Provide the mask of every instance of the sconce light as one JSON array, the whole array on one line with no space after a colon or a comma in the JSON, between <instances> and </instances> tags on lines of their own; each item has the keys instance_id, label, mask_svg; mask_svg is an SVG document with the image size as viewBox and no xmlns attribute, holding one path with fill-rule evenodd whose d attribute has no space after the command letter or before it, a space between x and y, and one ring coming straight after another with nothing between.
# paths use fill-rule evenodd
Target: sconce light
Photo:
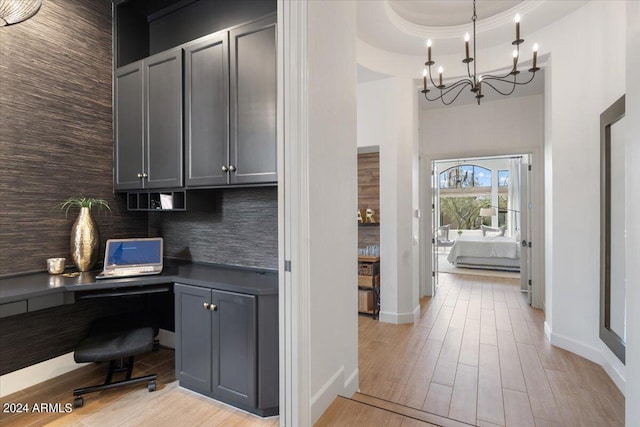
<instances>
[{"instance_id":1,"label":"sconce light","mask_svg":"<svg viewBox=\"0 0 640 427\"><path fill-rule=\"evenodd\" d=\"M0 26L7 26L16 24L26 20L34 16L40 9L42 1L40 0L0 0Z\"/></svg>"}]
</instances>

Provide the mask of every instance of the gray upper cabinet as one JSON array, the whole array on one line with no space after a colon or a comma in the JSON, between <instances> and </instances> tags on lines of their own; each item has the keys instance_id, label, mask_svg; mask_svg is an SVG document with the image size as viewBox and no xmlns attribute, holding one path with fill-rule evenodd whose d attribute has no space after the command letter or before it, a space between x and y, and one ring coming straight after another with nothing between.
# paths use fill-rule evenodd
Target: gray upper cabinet
<instances>
[{"instance_id":1,"label":"gray upper cabinet","mask_svg":"<svg viewBox=\"0 0 640 427\"><path fill-rule=\"evenodd\" d=\"M235 184L277 182L276 139L276 18L274 14L252 23L230 30L230 85L231 89L230 120L230 147L229 182Z\"/></svg>"},{"instance_id":2,"label":"gray upper cabinet","mask_svg":"<svg viewBox=\"0 0 640 427\"><path fill-rule=\"evenodd\" d=\"M212 186L228 183L228 173L222 169L228 165L229 149L228 139L229 131L229 113L228 42L228 32L224 31L209 36L185 47L185 91L184 95L185 109L185 126L186 186Z\"/></svg>"},{"instance_id":3,"label":"gray upper cabinet","mask_svg":"<svg viewBox=\"0 0 640 427\"><path fill-rule=\"evenodd\" d=\"M144 184L145 188L171 188L182 187L183 183L182 106L182 49L175 49L149 57L144 60L146 97L145 101L147 124L145 136L146 148L145 156L147 161L143 175L146 174Z\"/></svg>"},{"instance_id":4,"label":"gray upper cabinet","mask_svg":"<svg viewBox=\"0 0 640 427\"><path fill-rule=\"evenodd\" d=\"M174 188L183 186L182 107L182 49L174 49L122 67L115 72L114 104L115 128L114 157L114 190L165 188Z\"/></svg>"},{"instance_id":5,"label":"gray upper cabinet","mask_svg":"<svg viewBox=\"0 0 640 427\"><path fill-rule=\"evenodd\" d=\"M185 125L186 185L190 187L235 184L277 183L276 153L276 15L270 15L252 23L234 28L230 31L216 33L185 46Z\"/></svg>"},{"instance_id":6,"label":"gray upper cabinet","mask_svg":"<svg viewBox=\"0 0 640 427\"><path fill-rule=\"evenodd\" d=\"M136 62L121 68L115 72L114 83L114 127L115 131L114 146L114 186L116 190L123 189L140 188L142 184L141 178L137 175L143 171L143 154L144 130L143 107L144 103L143 92L143 73L142 62Z\"/></svg>"}]
</instances>

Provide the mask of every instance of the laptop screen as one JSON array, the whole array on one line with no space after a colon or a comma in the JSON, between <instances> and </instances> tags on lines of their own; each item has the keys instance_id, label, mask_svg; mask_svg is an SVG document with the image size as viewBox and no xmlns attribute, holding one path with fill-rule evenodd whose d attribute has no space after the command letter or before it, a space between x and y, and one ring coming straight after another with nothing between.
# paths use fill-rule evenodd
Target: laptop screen
<instances>
[{"instance_id":1,"label":"laptop screen","mask_svg":"<svg viewBox=\"0 0 640 427\"><path fill-rule=\"evenodd\" d=\"M105 257L105 267L145 265L162 265L162 238L144 239L111 239L107 241Z\"/></svg>"}]
</instances>

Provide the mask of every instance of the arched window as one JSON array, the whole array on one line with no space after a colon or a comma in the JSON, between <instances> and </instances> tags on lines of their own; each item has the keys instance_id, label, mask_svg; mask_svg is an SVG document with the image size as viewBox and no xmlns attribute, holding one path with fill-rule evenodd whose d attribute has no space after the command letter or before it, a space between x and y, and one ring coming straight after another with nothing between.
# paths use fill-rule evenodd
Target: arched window
<instances>
[{"instance_id":1,"label":"arched window","mask_svg":"<svg viewBox=\"0 0 640 427\"><path fill-rule=\"evenodd\" d=\"M458 165L450 167L439 174L439 188L443 189L466 188L472 188L476 187L485 188L491 188L491 178L492 172L491 170L480 166L466 164L464 165Z\"/></svg>"}]
</instances>

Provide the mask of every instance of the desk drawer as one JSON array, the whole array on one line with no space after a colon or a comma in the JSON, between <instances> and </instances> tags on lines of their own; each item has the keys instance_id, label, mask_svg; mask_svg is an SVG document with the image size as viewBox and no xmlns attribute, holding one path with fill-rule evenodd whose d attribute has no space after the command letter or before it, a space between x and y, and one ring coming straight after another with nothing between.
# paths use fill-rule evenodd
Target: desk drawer
<instances>
[{"instance_id":1,"label":"desk drawer","mask_svg":"<svg viewBox=\"0 0 640 427\"><path fill-rule=\"evenodd\" d=\"M0 318L2 318L24 313L28 312L27 311L27 300L23 300L4 304L0 304Z\"/></svg>"},{"instance_id":2,"label":"desk drawer","mask_svg":"<svg viewBox=\"0 0 640 427\"><path fill-rule=\"evenodd\" d=\"M56 306L64 305L64 293L56 293L56 294L33 297L28 299L28 311L30 312L44 309Z\"/></svg>"}]
</instances>

